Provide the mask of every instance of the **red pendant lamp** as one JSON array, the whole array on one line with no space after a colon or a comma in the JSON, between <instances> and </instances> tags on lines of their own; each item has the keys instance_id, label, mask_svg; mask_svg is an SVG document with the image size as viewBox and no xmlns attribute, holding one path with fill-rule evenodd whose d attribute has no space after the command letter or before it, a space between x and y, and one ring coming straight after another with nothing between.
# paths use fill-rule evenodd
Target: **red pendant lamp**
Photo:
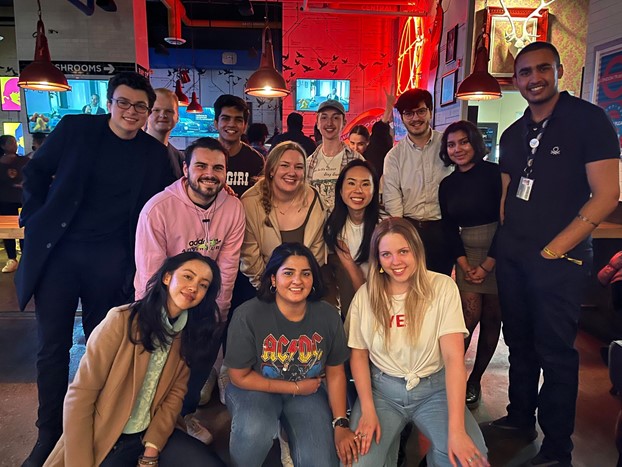
<instances>
[{"instance_id":1,"label":"red pendant lamp","mask_svg":"<svg viewBox=\"0 0 622 467\"><path fill-rule=\"evenodd\" d=\"M188 96L184 93L182 89L181 81L179 78L176 82L175 89L175 94L177 97L179 106L186 107L189 105L189 101Z\"/></svg>"},{"instance_id":2,"label":"red pendant lamp","mask_svg":"<svg viewBox=\"0 0 622 467\"><path fill-rule=\"evenodd\" d=\"M276 70L274 62L274 55L270 28L266 25L263 31L262 38L262 54L259 69L251 75L247 82L245 89L245 93L256 97L265 97L269 98L280 97L286 97L290 92L282 75Z\"/></svg>"},{"instance_id":3,"label":"red pendant lamp","mask_svg":"<svg viewBox=\"0 0 622 467\"><path fill-rule=\"evenodd\" d=\"M192 98L190 103L186 109L187 114L188 113L203 113L203 109L201 105L198 100L196 92L192 91Z\"/></svg>"},{"instance_id":4,"label":"red pendant lamp","mask_svg":"<svg viewBox=\"0 0 622 467\"><path fill-rule=\"evenodd\" d=\"M56 67L52 64L47 40L45 33L45 27L41 17L41 9L40 0L37 0L38 8L38 17L34 61L30 64L20 73L18 81L18 86L25 89L44 91L69 91L71 89L64 74Z\"/></svg>"}]
</instances>

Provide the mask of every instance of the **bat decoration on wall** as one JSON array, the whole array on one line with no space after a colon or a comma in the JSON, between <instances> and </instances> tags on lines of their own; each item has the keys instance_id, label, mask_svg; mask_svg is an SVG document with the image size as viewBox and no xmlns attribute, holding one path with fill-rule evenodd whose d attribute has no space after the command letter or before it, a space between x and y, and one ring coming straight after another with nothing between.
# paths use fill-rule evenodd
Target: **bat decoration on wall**
<instances>
[{"instance_id":1,"label":"bat decoration on wall","mask_svg":"<svg viewBox=\"0 0 622 467\"><path fill-rule=\"evenodd\" d=\"M333 75L337 73L338 69L338 67L336 66L333 68L328 70L333 74Z\"/></svg>"},{"instance_id":2,"label":"bat decoration on wall","mask_svg":"<svg viewBox=\"0 0 622 467\"><path fill-rule=\"evenodd\" d=\"M348 59L346 58L347 59L343 59L341 60L343 64L347 64L348 63Z\"/></svg>"},{"instance_id":3,"label":"bat decoration on wall","mask_svg":"<svg viewBox=\"0 0 622 467\"><path fill-rule=\"evenodd\" d=\"M295 60L295 65L300 65L300 60L296 59Z\"/></svg>"},{"instance_id":4,"label":"bat decoration on wall","mask_svg":"<svg viewBox=\"0 0 622 467\"><path fill-rule=\"evenodd\" d=\"M328 62L325 62L320 59L321 58L316 58L317 61L319 65L319 68L320 70L324 68L324 67L328 65Z\"/></svg>"},{"instance_id":5,"label":"bat decoration on wall","mask_svg":"<svg viewBox=\"0 0 622 467\"><path fill-rule=\"evenodd\" d=\"M292 67L288 66L284 64L283 65L283 70L286 71L292 70Z\"/></svg>"},{"instance_id":6,"label":"bat decoration on wall","mask_svg":"<svg viewBox=\"0 0 622 467\"><path fill-rule=\"evenodd\" d=\"M304 68L305 73L316 70L313 67L302 64L303 70Z\"/></svg>"},{"instance_id":7,"label":"bat decoration on wall","mask_svg":"<svg viewBox=\"0 0 622 467\"><path fill-rule=\"evenodd\" d=\"M304 55L297 51L296 52L296 57L299 58L305 58Z\"/></svg>"},{"instance_id":8,"label":"bat decoration on wall","mask_svg":"<svg viewBox=\"0 0 622 467\"><path fill-rule=\"evenodd\" d=\"M358 66L361 70L362 71L364 71L368 65L367 64L363 65L362 63L359 63Z\"/></svg>"},{"instance_id":9,"label":"bat decoration on wall","mask_svg":"<svg viewBox=\"0 0 622 467\"><path fill-rule=\"evenodd\" d=\"M332 56L332 61L334 62L338 60L339 56L335 55Z\"/></svg>"},{"instance_id":10,"label":"bat decoration on wall","mask_svg":"<svg viewBox=\"0 0 622 467\"><path fill-rule=\"evenodd\" d=\"M289 59L289 52L287 55L283 55L283 60L286 61Z\"/></svg>"}]
</instances>

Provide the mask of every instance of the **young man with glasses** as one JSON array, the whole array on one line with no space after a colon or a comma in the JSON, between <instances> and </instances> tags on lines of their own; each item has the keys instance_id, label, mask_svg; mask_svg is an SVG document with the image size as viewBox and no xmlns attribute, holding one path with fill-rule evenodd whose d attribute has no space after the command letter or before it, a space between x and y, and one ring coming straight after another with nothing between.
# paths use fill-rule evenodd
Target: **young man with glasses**
<instances>
[{"instance_id":1,"label":"young man with glasses","mask_svg":"<svg viewBox=\"0 0 622 467\"><path fill-rule=\"evenodd\" d=\"M112 307L133 300L132 282L134 273L134 240L139 213L146 201L173 181L165 146L142 131L156 97L147 79L134 72L125 72L110 78L107 95L109 115L66 115L34 155L24 172L23 195L24 202L19 224L25 227L26 245L16 279L19 304L22 311L34 294L39 341L37 360L37 380L39 403L37 426L39 431L36 445L23 466L42 466L62 432L62 412L69 372L69 354L72 344L75 311L80 299L82 306L82 322L86 339Z\"/></svg>"},{"instance_id":2,"label":"young man with glasses","mask_svg":"<svg viewBox=\"0 0 622 467\"><path fill-rule=\"evenodd\" d=\"M450 275L453 267L453 261L445 244L441 221L441 214L438 196L438 190L441 180L451 173L451 168L445 167L439 156L442 134L432 129L430 125L433 107L432 96L427 90L413 89L405 92L398 99L395 106L400 114L408 135L389 151L384 162L384 188L383 197L386 209L391 216L405 218L413 223L422 239L425 248L427 266L430 270Z\"/></svg>"}]
</instances>

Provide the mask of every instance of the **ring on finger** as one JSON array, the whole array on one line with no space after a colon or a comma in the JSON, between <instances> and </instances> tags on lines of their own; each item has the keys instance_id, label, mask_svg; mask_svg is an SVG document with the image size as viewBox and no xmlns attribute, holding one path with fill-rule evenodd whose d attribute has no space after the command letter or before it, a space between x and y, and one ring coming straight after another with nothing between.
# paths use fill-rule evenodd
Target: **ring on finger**
<instances>
[{"instance_id":1,"label":"ring on finger","mask_svg":"<svg viewBox=\"0 0 622 467\"><path fill-rule=\"evenodd\" d=\"M473 461L473 458L467 458L467 461L470 465Z\"/></svg>"}]
</instances>

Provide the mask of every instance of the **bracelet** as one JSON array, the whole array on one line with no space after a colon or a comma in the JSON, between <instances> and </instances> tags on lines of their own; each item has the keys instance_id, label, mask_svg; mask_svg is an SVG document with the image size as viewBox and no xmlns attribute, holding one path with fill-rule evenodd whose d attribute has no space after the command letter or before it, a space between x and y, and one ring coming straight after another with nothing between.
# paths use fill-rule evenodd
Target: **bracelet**
<instances>
[{"instance_id":1,"label":"bracelet","mask_svg":"<svg viewBox=\"0 0 622 467\"><path fill-rule=\"evenodd\" d=\"M487 273L489 273L487 274L491 273L492 270L487 270L489 269L484 268L482 264L480 264L479 267Z\"/></svg>"},{"instance_id":2,"label":"bracelet","mask_svg":"<svg viewBox=\"0 0 622 467\"><path fill-rule=\"evenodd\" d=\"M142 455L138 457L138 463L139 465L148 466L157 466L159 462L159 456L149 457Z\"/></svg>"},{"instance_id":3,"label":"bracelet","mask_svg":"<svg viewBox=\"0 0 622 467\"><path fill-rule=\"evenodd\" d=\"M560 255L558 254L546 247L545 247L541 250L545 253L555 259L564 259L573 263L581 266L583 263L583 261L578 259L572 258L565 254Z\"/></svg>"},{"instance_id":4,"label":"bracelet","mask_svg":"<svg viewBox=\"0 0 622 467\"><path fill-rule=\"evenodd\" d=\"M595 228L599 226L597 225L599 224L595 223L588 218L579 213L576 217L580 220L586 223L588 223L595 227Z\"/></svg>"},{"instance_id":5,"label":"bracelet","mask_svg":"<svg viewBox=\"0 0 622 467\"><path fill-rule=\"evenodd\" d=\"M292 382L295 384L295 391L293 395L293 397L296 397L297 393L298 395L300 391L300 389L296 381Z\"/></svg>"}]
</instances>

